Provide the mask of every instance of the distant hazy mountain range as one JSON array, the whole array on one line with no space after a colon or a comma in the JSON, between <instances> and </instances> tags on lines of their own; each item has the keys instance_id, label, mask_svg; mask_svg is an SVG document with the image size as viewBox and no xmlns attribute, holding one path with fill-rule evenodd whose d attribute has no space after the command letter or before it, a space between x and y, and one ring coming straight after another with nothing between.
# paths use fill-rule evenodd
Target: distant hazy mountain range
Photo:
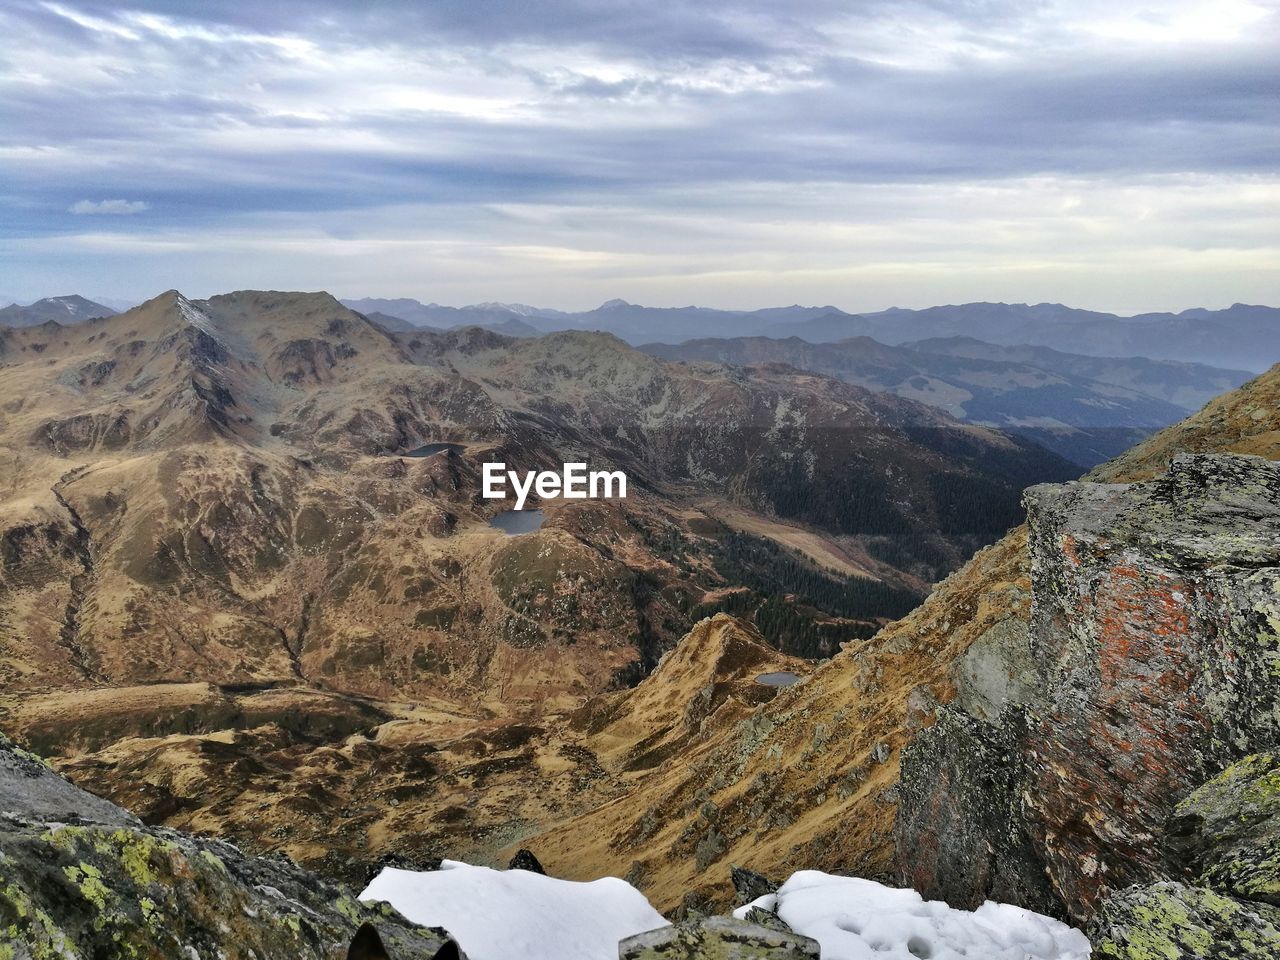
<instances>
[{"instance_id":1,"label":"distant hazy mountain range","mask_svg":"<svg viewBox=\"0 0 1280 960\"><path fill-rule=\"evenodd\" d=\"M1223 310L1191 309L1176 314L1156 313L1127 317L1070 308L1057 304L972 303L956 306L941 306L920 310L893 309L874 314L852 315L836 311L782 331L767 331L773 335L794 335L813 342L829 342L855 336L869 336L886 343L897 344L929 338L964 336L1002 345L1030 344L1094 356L1134 356L1191 361L1261 371L1280 359L1280 308L1237 303Z\"/></svg>"},{"instance_id":2,"label":"distant hazy mountain range","mask_svg":"<svg viewBox=\"0 0 1280 960\"><path fill-rule=\"evenodd\" d=\"M1080 377L1128 388L1190 410L1197 410L1209 400L1238 386L1248 378L1246 370L1225 369L1204 364L1167 360L1153 360L1138 356L1122 357L1089 356L1037 346L998 346L968 336L924 340L904 345L919 352L1026 364L1066 376Z\"/></svg>"},{"instance_id":3,"label":"distant hazy mountain range","mask_svg":"<svg viewBox=\"0 0 1280 960\"><path fill-rule=\"evenodd\" d=\"M375 298L364 298L356 300L342 300L344 305L363 314L388 329L403 329L424 328L437 330L467 326L478 326L511 336L526 337L538 336L552 329L566 329L559 326L544 328L535 327L522 320L524 316L539 315L546 319L568 315L552 310L541 311L518 304L485 303L461 307L445 306L433 303L427 304L408 298L389 299ZM409 326L389 327L385 319L402 321Z\"/></svg>"},{"instance_id":4,"label":"distant hazy mountain range","mask_svg":"<svg viewBox=\"0 0 1280 960\"><path fill-rule=\"evenodd\" d=\"M68 295L45 298L24 307L16 303L0 309L0 325L15 327L35 326L52 320L63 324L79 322L94 318L114 315L118 312L110 307L77 295Z\"/></svg>"},{"instance_id":5,"label":"distant hazy mountain range","mask_svg":"<svg viewBox=\"0 0 1280 960\"><path fill-rule=\"evenodd\" d=\"M793 324L839 314L847 316L833 306L768 308L749 312L720 310L695 306L672 308L646 307L618 299L610 300L591 311L569 312L534 307L522 304L486 303L462 307L423 304L415 300L366 298L357 300L342 300L343 304L366 315L376 312L398 317L416 325L448 328L467 325L476 325L515 336L534 336L561 330L593 330L609 332L633 344L657 341L677 343L695 336L731 337L765 332L780 324Z\"/></svg>"},{"instance_id":6,"label":"distant hazy mountain range","mask_svg":"<svg viewBox=\"0 0 1280 960\"><path fill-rule=\"evenodd\" d=\"M1005 347L1044 347L1081 356L1176 360L1260 372L1280 360L1280 308L1239 303L1222 310L1197 308L1175 313L1150 313L1128 317L1052 304L975 303L852 314L833 306L792 306L743 311L722 310L696 306L667 308L647 307L614 298L589 311L569 312L514 303L491 302L455 307L408 299L361 298L341 301L387 329L481 327L511 336L532 337L560 330L595 330L609 332L634 345L657 343L678 344L692 339L749 337L798 338L813 343L827 343L867 336L887 345L902 345L924 340L965 338ZM77 296L60 296L0 309L0 325L23 326L54 320L64 323L115 314L111 305ZM1002 357L1036 363L1030 354Z\"/></svg>"},{"instance_id":7,"label":"distant hazy mountain range","mask_svg":"<svg viewBox=\"0 0 1280 960\"><path fill-rule=\"evenodd\" d=\"M1238 304L1223 310L1191 309L1176 313L1153 313L1127 317L1051 304L970 303L913 310L897 309L855 315L831 306L795 306L747 311L727 311L702 307L654 308L613 299L590 311L566 312L517 304L487 303L464 307L449 307L410 300L367 299L342 301L361 313L379 312L419 325L446 327L477 325L520 337L567 329L606 330L634 345L650 343L680 343L691 339L747 336L798 337L814 344L867 336L891 346L932 338L968 337L1002 346L1035 345L1088 356L1119 357L1135 356L1196 362L1259 372L1280 359L1280 308Z\"/></svg>"}]
</instances>

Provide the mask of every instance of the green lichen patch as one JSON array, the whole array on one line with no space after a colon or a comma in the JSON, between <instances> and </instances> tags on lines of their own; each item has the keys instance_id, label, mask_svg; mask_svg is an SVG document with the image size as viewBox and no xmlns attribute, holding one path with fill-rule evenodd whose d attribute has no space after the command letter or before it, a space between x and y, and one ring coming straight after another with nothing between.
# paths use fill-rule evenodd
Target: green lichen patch
<instances>
[{"instance_id":1,"label":"green lichen patch","mask_svg":"<svg viewBox=\"0 0 1280 960\"><path fill-rule=\"evenodd\" d=\"M50 829L14 822L0 827L0 942L9 953L0 952L0 960L151 960L198 955L238 960L284 957L312 960L342 955L359 925L371 921L398 958L430 958L445 940L437 931L421 931L393 912L382 912L286 861L249 858L230 845L188 837L172 831L108 826L59 826Z\"/></svg>"},{"instance_id":2,"label":"green lichen patch","mask_svg":"<svg viewBox=\"0 0 1280 960\"><path fill-rule=\"evenodd\" d=\"M1257 753L1240 760L1194 792L1178 805L1169 825L1173 853L1202 884L1250 900L1257 900L1280 906L1280 753Z\"/></svg>"},{"instance_id":3,"label":"green lichen patch","mask_svg":"<svg viewBox=\"0 0 1280 960\"><path fill-rule=\"evenodd\" d=\"M1107 897L1095 918L1089 936L1094 945L1093 960L1264 960L1280 956L1280 911L1267 905L1249 903L1201 888L1173 882L1164 882L1128 889Z\"/></svg>"},{"instance_id":4,"label":"green lichen patch","mask_svg":"<svg viewBox=\"0 0 1280 960\"><path fill-rule=\"evenodd\" d=\"M820 952L818 942L788 930L727 917L710 917L692 920L640 934L622 941L619 947L619 957L623 960L776 960L816 960Z\"/></svg>"}]
</instances>

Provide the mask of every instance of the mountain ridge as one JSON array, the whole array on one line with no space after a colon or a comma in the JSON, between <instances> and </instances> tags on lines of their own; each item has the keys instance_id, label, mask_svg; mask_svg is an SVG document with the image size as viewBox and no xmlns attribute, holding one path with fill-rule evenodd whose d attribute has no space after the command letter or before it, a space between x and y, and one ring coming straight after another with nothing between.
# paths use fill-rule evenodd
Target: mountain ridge
<instances>
[{"instance_id":1,"label":"mountain ridge","mask_svg":"<svg viewBox=\"0 0 1280 960\"><path fill-rule=\"evenodd\" d=\"M39 325L48 321L69 322L81 322L98 317L114 315L117 310L74 294L44 298L25 306L14 303L0 309L0 326L22 327Z\"/></svg>"},{"instance_id":2,"label":"mountain ridge","mask_svg":"<svg viewBox=\"0 0 1280 960\"><path fill-rule=\"evenodd\" d=\"M1249 378L1247 373L1145 360L1100 359L1037 348L1003 348L966 337L963 341L925 341L895 348L864 336L818 345L794 336L782 340L762 337L692 340L679 345L647 344L639 349L670 360L708 361L746 366L773 361L935 405L971 422L985 423L1020 434L1087 468L1121 453L1155 430L1182 419L1191 409L1143 392L1128 384L1137 381L1189 401L1195 407Z\"/></svg>"},{"instance_id":3,"label":"mountain ridge","mask_svg":"<svg viewBox=\"0 0 1280 960\"><path fill-rule=\"evenodd\" d=\"M341 301L361 313L381 313L418 326L495 326L510 334L529 337L559 329L605 329L636 345L654 342L677 344L690 339L745 336L800 337L817 344L866 335L893 346L928 339L968 336L1003 346L1037 346L1100 357L1141 357L1188 362L1206 362L1221 367L1259 372L1280 356L1280 308L1238 302L1224 309L1188 308L1178 312L1149 312L1128 316L1076 308L1057 303L1019 304L984 302L849 313L833 306L797 306L731 310L702 307L646 307L615 298L590 311L566 311L493 301L456 308L408 299L364 298ZM26 309L13 306L11 317Z\"/></svg>"},{"instance_id":4,"label":"mountain ridge","mask_svg":"<svg viewBox=\"0 0 1280 960\"><path fill-rule=\"evenodd\" d=\"M720 612L778 648L774 666L822 658L913 606L929 583L1019 517L1018 491L1034 480L1075 476L1075 469L1028 443L909 400L777 366L746 378L728 367L694 372L639 352L611 334L571 330L522 341L476 327L392 333L325 294L247 290L196 301L171 290L115 318L0 331L0 447L10 481L0 505L0 724L59 756L69 773L156 821L223 832L260 849L282 849L335 874L358 876L358 837L416 837L403 852L426 856L429 846L491 860L517 820L529 830L616 793L622 783L563 733L560 719L594 696L639 682L695 624ZM572 460L628 471L627 501L541 501L542 528L510 538L488 523L506 505L479 497L480 464L498 459L517 469L552 469ZM343 783L333 764L363 766L375 755L390 763L384 776ZM465 799L477 779L494 787L474 810ZM738 675L734 700L769 692ZM525 789L535 773L546 795Z\"/></svg>"}]
</instances>

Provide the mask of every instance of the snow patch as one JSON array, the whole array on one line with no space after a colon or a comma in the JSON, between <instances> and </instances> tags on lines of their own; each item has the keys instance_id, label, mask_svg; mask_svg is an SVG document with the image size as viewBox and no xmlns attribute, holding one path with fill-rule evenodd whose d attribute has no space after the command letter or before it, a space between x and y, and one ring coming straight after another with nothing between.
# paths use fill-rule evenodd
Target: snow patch
<instances>
[{"instance_id":1,"label":"snow patch","mask_svg":"<svg viewBox=\"0 0 1280 960\"><path fill-rule=\"evenodd\" d=\"M444 928L454 937L471 960L617 960L619 940L668 924L637 889L621 879L609 877L589 882L565 881L522 870L501 871L445 860L437 872L417 872L385 867L360 895L361 900L386 900L410 921Z\"/></svg>"},{"instance_id":2,"label":"snow patch","mask_svg":"<svg viewBox=\"0 0 1280 960\"><path fill-rule=\"evenodd\" d=\"M417 872L386 867L360 894L360 900L386 900L411 921L448 930L472 960L616 960L620 940L668 924L636 888L615 877L585 883L560 880L521 870L502 871L445 860L438 872ZM817 871L799 871L776 892L734 911L740 919L754 905L777 913L794 931L819 941L824 960L1089 960L1091 947L1083 933L1059 921L1016 906L987 902L973 912L953 909L941 902L923 900L914 890L891 888L870 880L833 876Z\"/></svg>"},{"instance_id":3,"label":"snow patch","mask_svg":"<svg viewBox=\"0 0 1280 960\"><path fill-rule=\"evenodd\" d=\"M1059 921L1016 906L987 902L973 912L954 909L939 901L926 901L913 890L891 888L866 879L833 876L817 871L799 871L777 891L735 911L735 916L743 917L751 905L774 911L797 932L820 942L823 960L1068 960L1088 960L1092 947L1083 933Z\"/></svg>"},{"instance_id":4,"label":"snow patch","mask_svg":"<svg viewBox=\"0 0 1280 960\"><path fill-rule=\"evenodd\" d=\"M217 339L217 335L212 319L184 296L179 294L176 299L176 303L181 316L188 324Z\"/></svg>"}]
</instances>

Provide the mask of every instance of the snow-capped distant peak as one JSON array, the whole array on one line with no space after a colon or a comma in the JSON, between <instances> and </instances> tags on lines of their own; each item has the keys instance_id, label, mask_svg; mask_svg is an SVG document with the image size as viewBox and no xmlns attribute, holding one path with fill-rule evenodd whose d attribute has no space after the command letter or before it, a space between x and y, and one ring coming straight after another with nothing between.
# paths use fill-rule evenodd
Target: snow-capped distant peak
<instances>
[{"instance_id":1,"label":"snow-capped distant peak","mask_svg":"<svg viewBox=\"0 0 1280 960\"><path fill-rule=\"evenodd\" d=\"M619 298L615 298L605 302L597 309L602 310L613 310L633 306L629 302Z\"/></svg>"}]
</instances>

